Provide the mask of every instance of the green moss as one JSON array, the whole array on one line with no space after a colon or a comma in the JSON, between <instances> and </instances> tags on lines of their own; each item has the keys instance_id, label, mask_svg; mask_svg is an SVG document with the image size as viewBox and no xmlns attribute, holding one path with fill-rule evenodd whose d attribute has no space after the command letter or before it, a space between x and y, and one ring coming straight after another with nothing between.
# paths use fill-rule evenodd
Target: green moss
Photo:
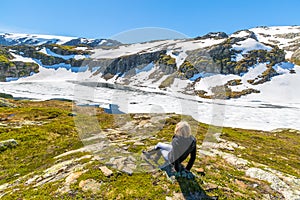
<instances>
[{"instance_id":1,"label":"green moss","mask_svg":"<svg viewBox=\"0 0 300 200\"><path fill-rule=\"evenodd\" d=\"M46 48L48 48L55 53L62 55L87 55L91 53L89 51L77 50L76 51L76 46L61 45L55 44L51 44L49 45L45 45Z\"/></svg>"},{"instance_id":2,"label":"green moss","mask_svg":"<svg viewBox=\"0 0 300 200\"><path fill-rule=\"evenodd\" d=\"M169 76L163 81L162 82L159 86L160 89L167 88L165 87L170 87L173 83L175 79L175 74Z\"/></svg>"},{"instance_id":3,"label":"green moss","mask_svg":"<svg viewBox=\"0 0 300 200\"><path fill-rule=\"evenodd\" d=\"M158 61L158 64L160 64L172 67L172 68L176 68L176 62L175 58L174 58L169 55L163 54L161 55L160 56L160 57Z\"/></svg>"},{"instance_id":4,"label":"green moss","mask_svg":"<svg viewBox=\"0 0 300 200\"><path fill-rule=\"evenodd\" d=\"M10 62L6 56L2 55L0 55L0 62L3 63L8 64Z\"/></svg>"}]
</instances>

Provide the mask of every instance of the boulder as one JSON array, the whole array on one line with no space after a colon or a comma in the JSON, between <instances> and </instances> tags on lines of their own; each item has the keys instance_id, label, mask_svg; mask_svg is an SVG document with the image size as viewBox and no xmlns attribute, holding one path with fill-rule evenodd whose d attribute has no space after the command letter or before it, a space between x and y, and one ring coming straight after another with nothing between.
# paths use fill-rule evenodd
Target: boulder
<instances>
[{"instance_id":1,"label":"boulder","mask_svg":"<svg viewBox=\"0 0 300 200\"><path fill-rule=\"evenodd\" d=\"M84 180L80 181L79 185L79 189L80 187L83 191L87 192L85 191L91 191L93 193L98 193L96 192L100 191L101 183L99 183L93 179L86 179L88 180Z\"/></svg>"},{"instance_id":2,"label":"boulder","mask_svg":"<svg viewBox=\"0 0 300 200\"><path fill-rule=\"evenodd\" d=\"M0 141L0 152L5 151L5 150L13 148L17 146L18 144L16 140L14 139L10 139L8 140Z\"/></svg>"},{"instance_id":3,"label":"boulder","mask_svg":"<svg viewBox=\"0 0 300 200\"><path fill-rule=\"evenodd\" d=\"M104 175L104 176L108 177L112 175L114 173L112 171L105 166L102 166L98 168L102 171L102 172Z\"/></svg>"}]
</instances>

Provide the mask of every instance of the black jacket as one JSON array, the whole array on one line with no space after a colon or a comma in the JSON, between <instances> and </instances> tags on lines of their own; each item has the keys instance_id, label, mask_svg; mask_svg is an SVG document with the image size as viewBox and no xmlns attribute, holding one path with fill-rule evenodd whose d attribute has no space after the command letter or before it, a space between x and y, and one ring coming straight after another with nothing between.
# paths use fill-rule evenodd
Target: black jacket
<instances>
[{"instance_id":1,"label":"black jacket","mask_svg":"<svg viewBox=\"0 0 300 200\"><path fill-rule=\"evenodd\" d=\"M193 136L191 136L187 138L175 135L172 140L172 150L168 155L169 161L174 165L175 169L177 172L181 170L181 164L190 154L190 158L188 163L186 167L186 169L190 171L194 163L196 156L196 138Z\"/></svg>"}]
</instances>

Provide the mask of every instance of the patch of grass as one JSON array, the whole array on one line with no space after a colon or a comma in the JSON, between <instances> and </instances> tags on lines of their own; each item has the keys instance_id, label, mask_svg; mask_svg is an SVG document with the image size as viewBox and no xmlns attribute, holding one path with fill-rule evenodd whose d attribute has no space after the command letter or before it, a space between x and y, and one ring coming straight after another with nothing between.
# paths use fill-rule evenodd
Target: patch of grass
<instances>
[{"instance_id":1,"label":"patch of grass","mask_svg":"<svg viewBox=\"0 0 300 200\"><path fill-rule=\"evenodd\" d=\"M0 176L0 184L14 180L17 178L15 175L21 176L50 166L55 162L54 157L69 150L76 149L82 146L74 127L74 122L72 118L67 116L68 111L53 107L32 107L5 108L1 108L1 113L14 114L14 116L9 120L16 122L26 120L39 121L48 122L42 125L25 125L20 128L6 127L0 127L0 140L14 139L18 142L18 146L16 148L10 149L0 154L1 165Z\"/></svg>"},{"instance_id":2,"label":"patch of grass","mask_svg":"<svg viewBox=\"0 0 300 200\"><path fill-rule=\"evenodd\" d=\"M294 132L289 132L289 130L285 130L276 133L260 131L226 128L224 127L222 137L227 140L233 141L247 148L244 149L236 149L234 153L237 155L241 154L243 158L254 161L259 163L264 164L274 169L299 177L300 175L299 163L300 147L300 135Z\"/></svg>"}]
</instances>

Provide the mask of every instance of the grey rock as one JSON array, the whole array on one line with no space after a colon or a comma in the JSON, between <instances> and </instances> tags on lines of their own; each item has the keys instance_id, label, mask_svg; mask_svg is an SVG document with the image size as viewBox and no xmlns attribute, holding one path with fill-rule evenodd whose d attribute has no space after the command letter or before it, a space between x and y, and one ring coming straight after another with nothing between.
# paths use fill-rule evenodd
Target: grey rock
<instances>
[{"instance_id":1,"label":"grey rock","mask_svg":"<svg viewBox=\"0 0 300 200\"><path fill-rule=\"evenodd\" d=\"M12 107L10 108L15 107L17 106L15 105L12 103L11 103L7 100L3 98L0 98L0 107Z\"/></svg>"},{"instance_id":2,"label":"grey rock","mask_svg":"<svg viewBox=\"0 0 300 200\"><path fill-rule=\"evenodd\" d=\"M10 140L0 141L0 152L5 151L5 150L13 148L17 146L18 144L16 140L14 139L8 139Z\"/></svg>"},{"instance_id":3,"label":"grey rock","mask_svg":"<svg viewBox=\"0 0 300 200\"><path fill-rule=\"evenodd\" d=\"M250 168L246 171L246 175L252 178L257 178L257 179L266 181L270 183L271 184L271 188L280 193L286 198L284 199L293 200L299 200L300 194L300 185L295 182L296 181L290 182L288 184L280 178L275 174L262 169L256 168Z\"/></svg>"}]
</instances>

